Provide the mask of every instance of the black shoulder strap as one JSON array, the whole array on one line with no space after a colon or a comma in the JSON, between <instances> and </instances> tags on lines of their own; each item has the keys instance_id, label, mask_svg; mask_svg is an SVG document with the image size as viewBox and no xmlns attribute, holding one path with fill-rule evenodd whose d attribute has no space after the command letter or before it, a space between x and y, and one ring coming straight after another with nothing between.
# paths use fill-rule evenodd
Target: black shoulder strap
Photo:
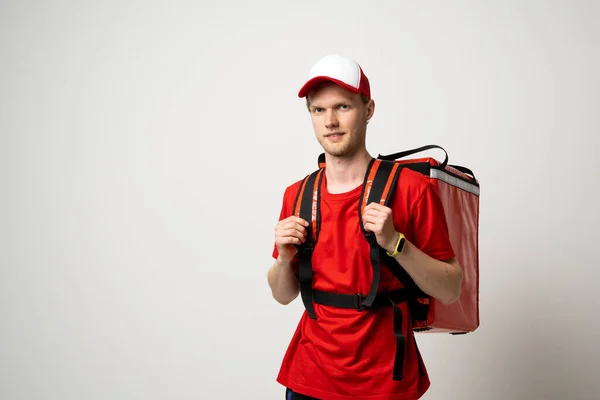
<instances>
[{"instance_id":1,"label":"black shoulder strap","mask_svg":"<svg viewBox=\"0 0 600 400\"><path fill-rule=\"evenodd\" d=\"M321 153L318 157L318 167L321 168L325 168L326 164L325 153Z\"/></svg>"},{"instance_id":2,"label":"black shoulder strap","mask_svg":"<svg viewBox=\"0 0 600 400\"><path fill-rule=\"evenodd\" d=\"M363 184L361 196L359 200L359 223L365 237L370 246L370 256L373 274L370 290L360 306L367 308L372 306L378 294L380 278L381 262L380 256L385 255L385 251L378 244L374 232L366 231L362 221L362 216L367 205L373 202L388 206L390 199L396 188L403 166L395 161L378 159L372 159L368 167ZM403 366L406 349L406 339L403 333L402 324L402 311L395 303L391 297L390 300L394 314L393 324L396 341L396 351L393 372L393 379L398 380L403 380ZM423 375L423 370L420 362L419 367L419 373Z\"/></svg>"},{"instance_id":3,"label":"black shoulder strap","mask_svg":"<svg viewBox=\"0 0 600 400\"><path fill-rule=\"evenodd\" d=\"M427 318L429 307L428 303L422 303L418 301L418 298L428 300L429 296L422 291L402 266L393 258L382 252L382 256L386 264L394 275L412 294L409 298L409 304L413 320L426 320ZM439 166L444 169L448 164L448 155L446 151L443 147L432 144L400 152L387 155L378 155L377 159L384 160L388 162L395 162L399 159L423 151L437 148L445 152L445 159ZM463 167L452 165L451 166L458 169L462 172L469 173L474 176L471 171Z\"/></svg>"},{"instance_id":4,"label":"black shoulder strap","mask_svg":"<svg viewBox=\"0 0 600 400\"><path fill-rule=\"evenodd\" d=\"M308 314L311 318L316 319L316 315L314 310L312 294L312 280L313 276L312 269L312 254L317 241L320 227L320 212L319 208L320 198L320 191L322 176L324 169L321 168L304 178L299 189L294 202L293 215L301 218L305 220L310 224L307 230L306 242L297 245L298 251L300 290L303 302Z\"/></svg>"},{"instance_id":5,"label":"black shoulder strap","mask_svg":"<svg viewBox=\"0 0 600 400\"><path fill-rule=\"evenodd\" d=\"M359 200L359 221L361 229L370 246L370 257L373 270L373 275L371 287L369 293L362 303L364 307L369 307L372 305L378 290L380 278L380 254L381 248L378 244L374 233L366 231L362 222L362 217L365 207L372 202L376 202L387 207L390 198L396 186L402 167L399 163L378 159L372 159L369 165L364 179L361 196Z\"/></svg>"},{"instance_id":6,"label":"black shoulder strap","mask_svg":"<svg viewBox=\"0 0 600 400\"><path fill-rule=\"evenodd\" d=\"M396 278L400 280L403 286L413 294L408 299L413 320L422 320L427 318L428 310L428 303L422 304L416 299L421 298L427 299L428 297L418 286L402 266L398 263L396 259L389 256L379 246L373 233L365 231L362 221L362 214L366 205L372 202L377 202L388 207L389 200L398 182L402 165L390 160L377 159L372 161L367 172L363 186L363 193L359 202L359 220L364 234L371 247L370 256L373 269L373 279L369 294L363 302L364 307L370 306L377 294L379 284L381 263L382 258Z\"/></svg>"}]
</instances>

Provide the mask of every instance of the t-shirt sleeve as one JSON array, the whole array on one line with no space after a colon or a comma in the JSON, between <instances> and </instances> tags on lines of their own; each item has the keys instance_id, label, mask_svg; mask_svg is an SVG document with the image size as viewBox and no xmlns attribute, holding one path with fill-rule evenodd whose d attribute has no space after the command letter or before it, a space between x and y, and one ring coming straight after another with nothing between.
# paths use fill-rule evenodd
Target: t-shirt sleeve
<instances>
[{"instance_id":1,"label":"t-shirt sleeve","mask_svg":"<svg viewBox=\"0 0 600 400\"><path fill-rule=\"evenodd\" d=\"M414 232L413 244L430 256L439 260L446 260L456 256L450 241L448 227L442 202L436 190L432 184L428 183L422 194L417 200L412 211L413 234Z\"/></svg>"}]
</instances>

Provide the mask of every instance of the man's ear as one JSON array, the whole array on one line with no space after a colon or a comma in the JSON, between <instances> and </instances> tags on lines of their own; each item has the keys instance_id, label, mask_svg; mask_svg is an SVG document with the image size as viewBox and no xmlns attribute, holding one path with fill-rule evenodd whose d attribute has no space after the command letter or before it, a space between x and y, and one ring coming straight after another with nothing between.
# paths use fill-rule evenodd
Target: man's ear
<instances>
[{"instance_id":1,"label":"man's ear","mask_svg":"<svg viewBox=\"0 0 600 400\"><path fill-rule=\"evenodd\" d=\"M375 103L373 99L371 99L367 105L367 121L371 119L374 114L375 108Z\"/></svg>"}]
</instances>

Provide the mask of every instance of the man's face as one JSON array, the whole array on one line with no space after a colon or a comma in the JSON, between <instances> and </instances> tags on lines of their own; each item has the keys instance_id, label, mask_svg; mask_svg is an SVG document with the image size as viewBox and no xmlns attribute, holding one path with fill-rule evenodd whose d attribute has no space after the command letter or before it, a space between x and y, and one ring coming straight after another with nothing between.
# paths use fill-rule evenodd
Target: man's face
<instances>
[{"instance_id":1,"label":"man's face","mask_svg":"<svg viewBox=\"0 0 600 400\"><path fill-rule=\"evenodd\" d=\"M374 101L364 104L359 94L352 93L333 83L326 83L315 88L309 95L309 110L316 137L325 152L337 157L346 157L354 155L359 150L365 147L366 125L374 111Z\"/></svg>"}]
</instances>

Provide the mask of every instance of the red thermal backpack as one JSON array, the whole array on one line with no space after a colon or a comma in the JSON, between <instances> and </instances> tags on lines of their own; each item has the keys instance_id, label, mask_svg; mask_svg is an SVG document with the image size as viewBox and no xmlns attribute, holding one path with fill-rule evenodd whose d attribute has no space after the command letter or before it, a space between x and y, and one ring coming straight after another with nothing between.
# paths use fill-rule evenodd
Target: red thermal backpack
<instances>
[{"instance_id":1,"label":"red thermal backpack","mask_svg":"<svg viewBox=\"0 0 600 400\"><path fill-rule=\"evenodd\" d=\"M316 319L313 303L346 308L352 308L361 311L375 310L384 306L392 306L394 310L394 332L396 339L396 352L393 379L401 380L406 340L402 332L402 313L397 304L403 302L408 303L413 332L444 332L452 334L462 334L472 332L479 327L479 260L478 255L479 203L480 185L473 172L466 167L448 164L448 153L439 145L428 145L414 149L387 155L379 155L370 162L364 179L358 212L362 213L366 205L374 201L387 206L390 195L399 181L401 168L409 168L422 174L430 179L442 202L449 231L450 240L459 262L463 268L463 279L461 296L454 302L447 305L423 292L401 266L379 246L373 233L365 231L360 217L361 228L370 246L370 255L373 272L371 288L368 294L345 294L317 291L312 289L312 251L317 244L320 225L320 185L325 166L325 154L320 154L318 160L319 169L304 178L295 199L293 213L311 223L305 243L298 245L300 292L304 306L310 318ZM382 258L403 285L403 289L382 293L377 293ZM404 159L410 155L434 148L443 150L446 158L442 162L430 157Z\"/></svg>"}]
</instances>

